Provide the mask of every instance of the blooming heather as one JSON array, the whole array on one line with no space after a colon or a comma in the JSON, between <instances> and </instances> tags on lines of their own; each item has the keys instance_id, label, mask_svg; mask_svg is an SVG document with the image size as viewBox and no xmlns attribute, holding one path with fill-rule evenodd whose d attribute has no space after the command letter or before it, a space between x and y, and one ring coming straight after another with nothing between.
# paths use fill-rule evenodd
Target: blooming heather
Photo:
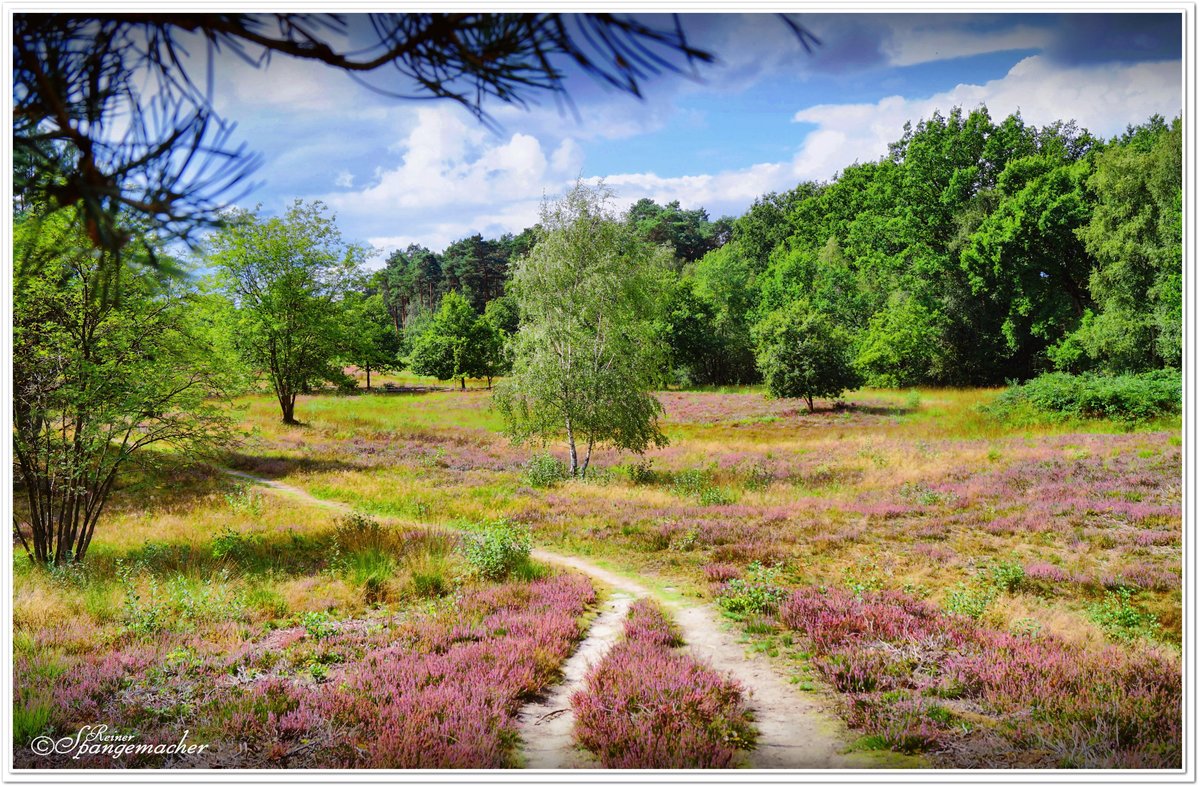
<instances>
[{"instance_id":1,"label":"blooming heather","mask_svg":"<svg viewBox=\"0 0 1200 787\"><path fill-rule=\"evenodd\" d=\"M652 602L641 600L632 605L624 629L625 639L612 648L605 658L587 675L585 688L571 697L575 716L575 736L581 745L593 752L606 768L730 768L737 749L752 747L755 735L739 684L674 648L681 644L677 629Z\"/></svg>"},{"instance_id":2,"label":"blooming heather","mask_svg":"<svg viewBox=\"0 0 1200 787\"><path fill-rule=\"evenodd\" d=\"M1153 649L1129 650L1113 647L1090 651L1049 636L1034 637L994 630L894 591L856 595L840 590L821 591L811 587L798 590L780 607L779 620L808 639L818 671L846 697L850 723L901 751L928 750L944 764L970 766L1177 768L1181 763L1181 671L1176 661ZM1007 756L1020 750L1019 759Z\"/></svg>"}]
</instances>

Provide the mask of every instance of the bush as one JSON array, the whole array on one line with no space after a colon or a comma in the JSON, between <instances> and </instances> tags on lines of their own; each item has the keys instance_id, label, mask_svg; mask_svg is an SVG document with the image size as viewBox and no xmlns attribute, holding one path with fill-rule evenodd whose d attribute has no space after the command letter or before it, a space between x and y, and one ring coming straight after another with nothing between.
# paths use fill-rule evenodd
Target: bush
<instances>
[{"instance_id":1,"label":"bush","mask_svg":"<svg viewBox=\"0 0 1200 787\"><path fill-rule=\"evenodd\" d=\"M756 562L747 567L747 579L732 579L725 583L717 600L718 604L727 611L736 614L759 613L771 613L786 596L786 591L775 584L780 573L779 567L767 568Z\"/></svg>"},{"instance_id":2,"label":"bush","mask_svg":"<svg viewBox=\"0 0 1200 787\"><path fill-rule=\"evenodd\" d=\"M568 474L565 465L552 455L548 453L541 453L533 456L526 465L524 474L525 482L532 488L546 488L554 486L567 478Z\"/></svg>"},{"instance_id":3,"label":"bush","mask_svg":"<svg viewBox=\"0 0 1200 787\"><path fill-rule=\"evenodd\" d=\"M1140 609L1132 603L1133 590L1119 586L1116 590L1107 593L1104 601L1089 608L1089 616L1092 621L1101 627L1110 638L1120 641L1131 642L1143 638L1152 639L1159 634L1161 625L1154 614Z\"/></svg>"},{"instance_id":4,"label":"bush","mask_svg":"<svg viewBox=\"0 0 1200 787\"><path fill-rule=\"evenodd\" d=\"M528 560L531 550L531 537L527 527L507 520L499 520L481 525L478 531L467 536L463 548L464 557L478 576L490 580L502 579Z\"/></svg>"},{"instance_id":5,"label":"bush","mask_svg":"<svg viewBox=\"0 0 1200 787\"><path fill-rule=\"evenodd\" d=\"M1012 385L984 410L1001 420L1014 421L1034 415L1052 419L1079 418L1107 418L1122 422L1140 422L1180 412L1182 404L1182 379L1179 371L1167 369L1144 373L1109 376L1091 374L1075 375L1060 373L1045 374L1019 385Z\"/></svg>"},{"instance_id":6,"label":"bush","mask_svg":"<svg viewBox=\"0 0 1200 787\"><path fill-rule=\"evenodd\" d=\"M261 537L253 533L244 533L225 526L219 534L213 538L210 550L214 559L221 560L227 556L236 561L243 559L251 554L254 549L261 543Z\"/></svg>"}]
</instances>

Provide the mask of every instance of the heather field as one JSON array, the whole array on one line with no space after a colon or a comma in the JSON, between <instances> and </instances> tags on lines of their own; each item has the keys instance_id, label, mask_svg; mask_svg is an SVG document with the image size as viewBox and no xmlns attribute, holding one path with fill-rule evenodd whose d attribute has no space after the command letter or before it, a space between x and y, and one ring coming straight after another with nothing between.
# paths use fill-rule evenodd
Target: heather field
<instances>
[{"instance_id":1,"label":"heather field","mask_svg":"<svg viewBox=\"0 0 1200 787\"><path fill-rule=\"evenodd\" d=\"M506 441L485 389L301 397L302 426L281 426L273 400L255 395L237 403L247 438L227 462L232 469L304 491L327 507L220 472L169 461L122 485L85 565L50 572L15 562L15 736L19 767L111 766L119 761L95 754L67 764L30 754L30 742L97 723L138 731L140 741L209 743L199 756L124 756L119 765L194 767L519 767L523 762L519 709L554 685L611 589L572 570L524 558L505 572L480 571L480 529L501 519L529 531L534 548L586 561L642 584L661 604L640 600L572 697L575 744L590 767L753 767L756 734L753 692L685 649L671 610L703 606L725 621L742 644L846 732L839 745L863 764L938 767L1179 767L1181 746L1181 444L1178 418L1130 427L1102 420L1008 427L980 411L994 390L864 391L816 411L748 389L660 393L670 445L639 457L600 451L586 480L563 480L538 472L548 461Z\"/></svg>"}]
</instances>

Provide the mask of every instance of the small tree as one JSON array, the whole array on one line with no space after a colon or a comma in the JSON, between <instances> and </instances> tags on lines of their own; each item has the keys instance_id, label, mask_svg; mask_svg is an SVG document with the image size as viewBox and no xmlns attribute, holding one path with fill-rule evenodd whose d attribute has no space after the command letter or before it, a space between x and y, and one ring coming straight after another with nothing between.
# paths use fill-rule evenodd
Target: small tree
<instances>
[{"instance_id":1,"label":"small tree","mask_svg":"<svg viewBox=\"0 0 1200 787\"><path fill-rule=\"evenodd\" d=\"M408 360L410 369L415 373L435 377L440 380L459 379L464 390L466 378L486 377L490 388L492 377L498 373L502 360L502 341L497 331L490 321L476 313L467 299L456 291L451 291L443 297L440 308L420 333L415 337Z\"/></svg>"},{"instance_id":2,"label":"small tree","mask_svg":"<svg viewBox=\"0 0 1200 787\"><path fill-rule=\"evenodd\" d=\"M210 240L210 260L219 270L226 294L234 302L238 319L234 329L238 344L250 364L269 376L285 424L297 424L294 414L296 397L317 379L343 383L344 376L334 362L344 344L343 320L339 300L358 270L364 253L361 248L343 243L332 217L326 217L324 204L296 201L281 218L262 219L255 213L242 211L233 215L226 229Z\"/></svg>"},{"instance_id":3,"label":"small tree","mask_svg":"<svg viewBox=\"0 0 1200 787\"><path fill-rule=\"evenodd\" d=\"M850 360L850 340L847 334L824 313L811 309L806 301L797 300L769 315L755 330L758 347L757 361L771 395L778 397L799 397L805 400L810 412L814 411L814 397L839 397L847 390L857 389L862 383L862 379Z\"/></svg>"},{"instance_id":4,"label":"small tree","mask_svg":"<svg viewBox=\"0 0 1200 787\"><path fill-rule=\"evenodd\" d=\"M173 277L144 274L109 279L110 262L101 261L72 217L62 211L39 222L25 217L16 224L15 246L19 253L32 250L41 263L14 291L13 366L13 441L18 489L27 509L13 516L15 536L35 562L56 565L83 560L120 471L133 461L149 461L147 448L165 444L178 456L195 456L231 442L234 435L223 403L237 378L226 353L211 345L195 292ZM115 287L107 300L98 296L103 287Z\"/></svg>"},{"instance_id":5,"label":"small tree","mask_svg":"<svg viewBox=\"0 0 1200 787\"><path fill-rule=\"evenodd\" d=\"M344 339L342 354L346 361L366 372L366 390L371 391L371 372L393 370L401 367L398 357L400 338L393 326L392 319L381 295L377 293L368 295L358 292L351 292L343 299Z\"/></svg>"},{"instance_id":6,"label":"small tree","mask_svg":"<svg viewBox=\"0 0 1200 787\"><path fill-rule=\"evenodd\" d=\"M590 187L580 182L559 201L543 205L537 243L515 266L510 289L519 306L520 327L512 342L513 372L497 388L494 401L515 440L543 440L565 433L570 452L572 475L586 475L593 448L598 442L635 452L667 443L657 424L662 407L650 391L661 381L666 355L655 326L671 255L669 250L642 242L628 224L618 221L608 206L612 193L602 186ZM578 453L578 442L586 445L582 462Z\"/></svg>"}]
</instances>

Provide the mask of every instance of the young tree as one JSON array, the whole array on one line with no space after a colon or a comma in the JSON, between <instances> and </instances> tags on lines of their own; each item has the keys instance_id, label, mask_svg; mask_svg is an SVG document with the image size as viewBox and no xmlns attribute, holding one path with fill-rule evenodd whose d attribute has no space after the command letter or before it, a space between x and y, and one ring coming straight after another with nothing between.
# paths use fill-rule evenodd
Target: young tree
<instances>
[{"instance_id":1,"label":"young tree","mask_svg":"<svg viewBox=\"0 0 1200 787\"><path fill-rule=\"evenodd\" d=\"M96 297L106 267L92 251L90 240L74 229L74 218L61 213L41 222L18 220L14 242L18 252L34 249L42 263L14 292L13 361L13 441L18 489L26 508L14 517L15 536L35 563L59 565L83 560L120 470L135 461L148 462L147 447L169 445L176 456L193 457L230 442L234 436L223 404L236 378L223 361L229 357L207 341L205 326L197 320L197 294L177 278L148 276L121 276L115 298Z\"/></svg>"},{"instance_id":2,"label":"young tree","mask_svg":"<svg viewBox=\"0 0 1200 787\"><path fill-rule=\"evenodd\" d=\"M344 342L341 354L345 361L366 372L366 390L371 391L371 371L387 371L400 368L401 364L398 358L400 338L394 328L391 316L380 293L349 292L342 301L344 325Z\"/></svg>"},{"instance_id":3,"label":"young tree","mask_svg":"<svg viewBox=\"0 0 1200 787\"><path fill-rule=\"evenodd\" d=\"M755 330L758 346L758 363L771 394L777 397L801 397L806 401L809 411L814 411L814 397L840 397L845 391L858 388L863 381L850 361L850 338L825 314L810 308L806 301L797 300L768 316Z\"/></svg>"},{"instance_id":4,"label":"young tree","mask_svg":"<svg viewBox=\"0 0 1200 787\"><path fill-rule=\"evenodd\" d=\"M560 201L543 204L538 241L528 255L516 263L510 288L519 306L521 325L512 343L513 372L498 386L494 401L515 440L545 439L566 432L573 475L586 475L594 445L604 442L635 453L667 442L657 423L662 408L650 391L661 381L666 359L655 323L671 259L670 251L641 241L629 225L618 220L609 207L611 192L603 186L590 187L579 181ZM581 462L577 446L580 442L586 448Z\"/></svg>"},{"instance_id":5,"label":"young tree","mask_svg":"<svg viewBox=\"0 0 1200 787\"><path fill-rule=\"evenodd\" d=\"M494 326L484 317L476 313L466 298L454 290L444 296L439 310L414 340L408 360L409 367L416 374L432 376L440 380L460 379L461 386L464 390L466 378L486 377L491 386L491 378L497 373L501 355L501 341Z\"/></svg>"},{"instance_id":6,"label":"young tree","mask_svg":"<svg viewBox=\"0 0 1200 787\"><path fill-rule=\"evenodd\" d=\"M255 213L241 211L210 242L210 262L217 267L226 293L236 306L237 321L234 329L238 344L251 366L268 375L281 409L283 424L296 424L295 403L297 395L315 380L345 381L340 369L333 362L344 345L343 321L339 301L358 270L364 250L344 243L334 222L322 203L295 201L283 217L261 218Z\"/></svg>"}]
</instances>

